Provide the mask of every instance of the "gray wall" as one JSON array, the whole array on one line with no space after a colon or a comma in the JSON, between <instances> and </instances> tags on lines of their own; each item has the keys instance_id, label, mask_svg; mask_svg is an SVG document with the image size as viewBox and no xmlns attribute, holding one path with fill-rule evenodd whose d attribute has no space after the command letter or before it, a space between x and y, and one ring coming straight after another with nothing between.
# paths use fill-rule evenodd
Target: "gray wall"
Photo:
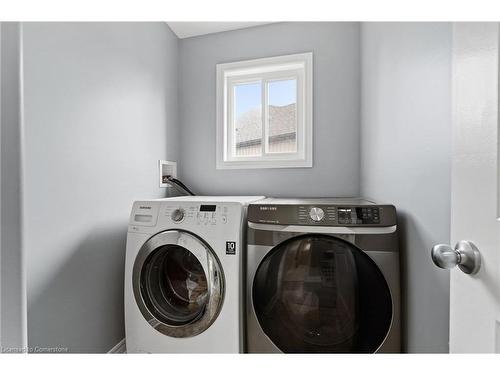
<instances>
[{"instance_id":1,"label":"gray wall","mask_svg":"<svg viewBox=\"0 0 500 375\"><path fill-rule=\"evenodd\" d=\"M2 351L21 350L26 347L26 289L23 264L21 215L22 211L22 182L21 178L22 164L22 140L20 51L21 29L19 23L11 22L0 22L0 120L1 130L0 135L1 143L0 147L1 171L0 178L1 182L0 249L0 346Z\"/></svg>"},{"instance_id":2,"label":"gray wall","mask_svg":"<svg viewBox=\"0 0 500 375\"><path fill-rule=\"evenodd\" d=\"M262 194L276 196L351 196L359 194L359 109L360 91L359 78L360 60L359 37L360 27L358 23L280 23L271 25L184 39L180 41L180 115L181 125L180 177L197 192L208 194ZM313 168L225 170L215 170L216 123L215 67L218 63L304 52L312 51L314 55L314 153Z\"/></svg>"},{"instance_id":3,"label":"gray wall","mask_svg":"<svg viewBox=\"0 0 500 375\"><path fill-rule=\"evenodd\" d=\"M177 160L177 61L177 39L164 23L24 23L24 32L25 200L25 243L27 267L28 317L28 342L30 346L68 347L71 352L105 352L124 337L123 316L123 280L126 233L131 204L134 199L163 197L166 190L158 188L157 159Z\"/></svg>"},{"instance_id":4,"label":"gray wall","mask_svg":"<svg viewBox=\"0 0 500 375\"><path fill-rule=\"evenodd\" d=\"M255 193L276 196L342 196L362 194L395 204L399 208L402 233L406 322L405 348L411 352L447 352L448 333L448 274L430 264L429 249L435 242L449 242L450 68L451 24L284 23L210 35L178 41L164 23L24 23L24 143L20 144L20 126L14 126L7 139L4 126L6 113L2 107L2 232L8 219L21 220L4 211L6 166L4 157L7 150L17 164L24 158L24 193L13 201L24 220L23 245L19 233L14 262L2 262L2 292L6 275L16 275L11 266L22 262L21 244L27 264L28 340L30 346L61 346L75 352L105 352L123 337L123 269L127 219L132 199L164 196L165 190L157 188L157 159L179 160L180 177L198 192L210 194L232 194ZM215 170L215 67L217 63L307 51L314 51L314 168L298 169L244 170ZM22 270L18 270L19 306L18 326L22 345L23 321Z\"/></svg>"},{"instance_id":5,"label":"gray wall","mask_svg":"<svg viewBox=\"0 0 500 375\"><path fill-rule=\"evenodd\" d=\"M395 204L400 212L400 226L402 230L403 267L406 349L410 352L448 352L449 298L449 273L434 266L430 259L430 248L437 243L449 243L450 218L451 86L451 50L452 34L451 23L369 23L362 26L362 90L361 194Z\"/></svg>"},{"instance_id":6,"label":"gray wall","mask_svg":"<svg viewBox=\"0 0 500 375\"><path fill-rule=\"evenodd\" d=\"M450 156L451 122L450 116L451 24L413 23L282 23L180 40L180 92L181 150L180 177L197 191L209 194L263 194L271 196L342 196L359 194L395 204L400 213L404 300L404 349L410 352L448 352L449 274L436 268L430 261L429 250L434 243L449 241L450 210ZM314 169L215 170L215 65L219 63L306 51L314 51Z\"/></svg>"}]
</instances>

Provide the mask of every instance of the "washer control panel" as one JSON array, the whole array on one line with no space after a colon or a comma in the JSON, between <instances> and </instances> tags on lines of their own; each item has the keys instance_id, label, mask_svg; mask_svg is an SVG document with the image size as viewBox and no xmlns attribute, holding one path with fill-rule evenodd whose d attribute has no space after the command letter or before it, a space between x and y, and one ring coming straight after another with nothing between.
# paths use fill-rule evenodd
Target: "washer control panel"
<instances>
[{"instance_id":1,"label":"washer control panel","mask_svg":"<svg viewBox=\"0 0 500 375\"><path fill-rule=\"evenodd\" d=\"M228 207L224 205L210 204L189 204L180 206L170 205L165 206L164 211L164 216L172 222L178 224L186 222L187 223L199 225L215 225L219 223L224 224L228 223Z\"/></svg>"},{"instance_id":2,"label":"washer control panel","mask_svg":"<svg viewBox=\"0 0 500 375\"><path fill-rule=\"evenodd\" d=\"M396 212L394 206L390 205L378 205L374 204L360 205L306 204L268 204L257 203L249 205L248 214L248 221L258 223L278 224L287 225L313 225L336 226L389 226L396 225Z\"/></svg>"}]
</instances>

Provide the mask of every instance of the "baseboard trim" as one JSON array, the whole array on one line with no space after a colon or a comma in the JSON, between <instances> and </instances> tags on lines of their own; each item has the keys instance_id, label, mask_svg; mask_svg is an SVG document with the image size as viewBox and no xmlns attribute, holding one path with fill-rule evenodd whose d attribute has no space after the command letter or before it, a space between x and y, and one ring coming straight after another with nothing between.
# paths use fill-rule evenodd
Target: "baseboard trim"
<instances>
[{"instance_id":1,"label":"baseboard trim","mask_svg":"<svg viewBox=\"0 0 500 375\"><path fill-rule=\"evenodd\" d=\"M119 342L112 348L108 351L108 354L122 354L126 353L126 342L125 338Z\"/></svg>"}]
</instances>

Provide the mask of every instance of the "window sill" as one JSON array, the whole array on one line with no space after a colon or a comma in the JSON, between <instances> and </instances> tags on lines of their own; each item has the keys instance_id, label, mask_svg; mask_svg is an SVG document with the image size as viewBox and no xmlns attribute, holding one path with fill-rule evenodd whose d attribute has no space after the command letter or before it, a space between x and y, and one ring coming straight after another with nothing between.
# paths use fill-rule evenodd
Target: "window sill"
<instances>
[{"instance_id":1,"label":"window sill","mask_svg":"<svg viewBox=\"0 0 500 375\"><path fill-rule=\"evenodd\" d=\"M273 160L271 161L268 160L264 161L217 161L216 170L237 169L265 169L298 168L313 168L312 160Z\"/></svg>"}]
</instances>

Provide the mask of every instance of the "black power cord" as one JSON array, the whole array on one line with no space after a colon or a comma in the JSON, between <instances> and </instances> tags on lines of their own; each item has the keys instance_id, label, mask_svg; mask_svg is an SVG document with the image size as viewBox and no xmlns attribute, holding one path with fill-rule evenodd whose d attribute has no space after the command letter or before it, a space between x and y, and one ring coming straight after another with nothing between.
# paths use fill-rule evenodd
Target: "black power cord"
<instances>
[{"instance_id":1,"label":"black power cord","mask_svg":"<svg viewBox=\"0 0 500 375\"><path fill-rule=\"evenodd\" d=\"M196 194L191 191L186 185L179 180L170 176L166 176L167 180L177 189L184 193L186 195L195 196Z\"/></svg>"}]
</instances>

